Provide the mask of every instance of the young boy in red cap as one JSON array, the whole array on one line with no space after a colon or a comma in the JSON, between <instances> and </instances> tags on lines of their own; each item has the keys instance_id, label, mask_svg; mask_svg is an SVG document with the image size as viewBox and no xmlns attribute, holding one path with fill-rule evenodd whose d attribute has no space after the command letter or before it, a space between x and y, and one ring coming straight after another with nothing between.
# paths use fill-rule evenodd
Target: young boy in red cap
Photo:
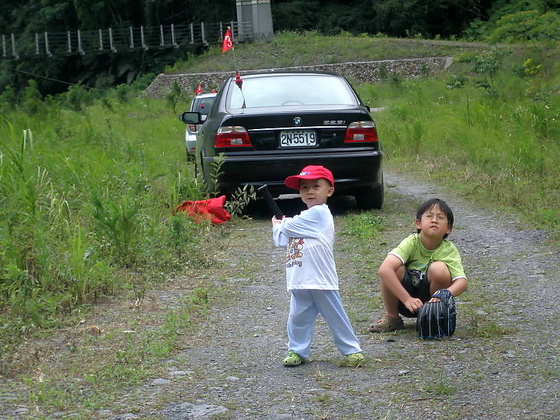
<instances>
[{"instance_id":1,"label":"young boy in red cap","mask_svg":"<svg viewBox=\"0 0 560 420\"><path fill-rule=\"evenodd\" d=\"M297 366L309 361L311 343L316 316L320 313L326 321L333 336L334 342L340 352L345 356L343 366L360 367L364 360L359 343L343 306L339 293L338 277L333 252L333 246L335 233L333 217L326 203L328 198L334 193L334 178L330 170L322 166L306 166L299 175L288 176L285 181L286 186L299 191L302 200L308 208L295 217L272 218L273 238L276 246L287 246L286 261L287 288L291 298L287 329L289 341L288 354L283 361L285 367Z\"/></svg>"}]
</instances>

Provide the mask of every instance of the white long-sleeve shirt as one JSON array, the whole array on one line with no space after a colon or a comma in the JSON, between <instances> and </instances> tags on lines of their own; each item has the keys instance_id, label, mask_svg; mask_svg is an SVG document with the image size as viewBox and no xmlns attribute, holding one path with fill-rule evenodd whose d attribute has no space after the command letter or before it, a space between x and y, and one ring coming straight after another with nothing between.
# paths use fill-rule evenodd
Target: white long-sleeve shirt
<instances>
[{"instance_id":1,"label":"white long-sleeve shirt","mask_svg":"<svg viewBox=\"0 0 560 420\"><path fill-rule=\"evenodd\" d=\"M333 251L334 238L335 234L333 217L327 204L313 206L292 218L284 218L281 223L273 225L273 239L276 246L286 246L286 277L288 290L299 289L339 290L337 274Z\"/></svg>"}]
</instances>

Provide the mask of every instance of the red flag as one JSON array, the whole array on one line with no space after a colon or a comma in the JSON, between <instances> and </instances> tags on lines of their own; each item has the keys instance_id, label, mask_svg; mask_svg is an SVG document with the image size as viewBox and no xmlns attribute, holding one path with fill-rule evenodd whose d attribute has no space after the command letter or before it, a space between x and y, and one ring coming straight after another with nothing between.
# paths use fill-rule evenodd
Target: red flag
<instances>
[{"instance_id":1,"label":"red flag","mask_svg":"<svg viewBox=\"0 0 560 420\"><path fill-rule=\"evenodd\" d=\"M193 217L195 222L200 223L206 220L210 220L212 224L218 224L223 223L231 219L231 215L225 208L226 195L223 195L218 197L205 200L193 201L185 201L177 206L175 209L175 213L181 211L186 212L188 216Z\"/></svg>"},{"instance_id":2,"label":"red flag","mask_svg":"<svg viewBox=\"0 0 560 420\"><path fill-rule=\"evenodd\" d=\"M203 89L202 91L202 84L200 83L199 82L195 90L195 94L197 95L201 93L202 93Z\"/></svg>"},{"instance_id":3,"label":"red flag","mask_svg":"<svg viewBox=\"0 0 560 420\"><path fill-rule=\"evenodd\" d=\"M242 79L239 72L236 72L235 75L235 82L239 89L242 89L243 80Z\"/></svg>"},{"instance_id":4,"label":"red flag","mask_svg":"<svg viewBox=\"0 0 560 420\"><path fill-rule=\"evenodd\" d=\"M222 53L234 48L232 34L230 27L228 27L224 36L222 44Z\"/></svg>"}]
</instances>

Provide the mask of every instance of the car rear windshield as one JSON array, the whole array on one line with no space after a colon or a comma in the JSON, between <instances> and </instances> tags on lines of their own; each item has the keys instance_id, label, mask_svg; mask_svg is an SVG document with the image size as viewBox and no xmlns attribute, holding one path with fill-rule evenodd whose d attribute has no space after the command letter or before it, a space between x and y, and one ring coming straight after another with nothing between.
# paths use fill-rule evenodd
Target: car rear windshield
<instances>
[{"instance_id":1,"label":"car rear windshield","mask_svg":"<svg viewBox=\"0 0 560 420\"><path fill-rule=\"evenodd\" d=\"M198 112L204 115L207 115L211 109L215 99L215 97L210 97L212 98L195 98L192 104L191 109L192 112Z\"/></svg>"},{"instance_id":2,"label":"car rear windshield","mask_svg":"<svg viewBox=\"0 0 560 420\"><path fill-rule=\"evenodd\" d=\"M284 106L333 105L357 105L357 100L353 92L343 78L325 75L287 75L281 76L247 78L243 80L242 90L232 83L232 91L230 97L229 107L233 109L240 108L275 107Z\"/></svg>"}]
</instances>

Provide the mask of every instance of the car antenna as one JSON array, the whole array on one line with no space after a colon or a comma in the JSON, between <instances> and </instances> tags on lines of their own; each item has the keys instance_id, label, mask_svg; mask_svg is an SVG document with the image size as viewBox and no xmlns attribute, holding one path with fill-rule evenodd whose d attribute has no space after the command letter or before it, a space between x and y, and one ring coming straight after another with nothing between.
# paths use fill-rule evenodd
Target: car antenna
<instances>
[{"instance_id":1,"label":"car antenna","mask_svg":"<svg viewBox=\"0 0 560 420\"><path fill-rule=\"evenodd\" d=\"M243 102L242 109L245 109L246 107L245 99L244 94L242 89L243 81L239 72L240 71L236 71L235 74L235 82L238 87L240 90L243 98Z\"/></svg>"},{"instance_id":2,"label":"car antenna","mask_svg":"<svg viewBox=\"0 0 560 420\"><path fill-rule=\"evenodd\" d=\"M230 26L228 26L225 34L222 41L222 53L228 52L227 51L232 49L232 55L233 61L237 68L235 53L235 44L233 40L233 34L232 30ZM239 71L235 70L235 82L241 92L243 98L243 102L242 109L246 109L245 97L242 88L243 81L240 75Z\"/></svg>"}]
</instances>

